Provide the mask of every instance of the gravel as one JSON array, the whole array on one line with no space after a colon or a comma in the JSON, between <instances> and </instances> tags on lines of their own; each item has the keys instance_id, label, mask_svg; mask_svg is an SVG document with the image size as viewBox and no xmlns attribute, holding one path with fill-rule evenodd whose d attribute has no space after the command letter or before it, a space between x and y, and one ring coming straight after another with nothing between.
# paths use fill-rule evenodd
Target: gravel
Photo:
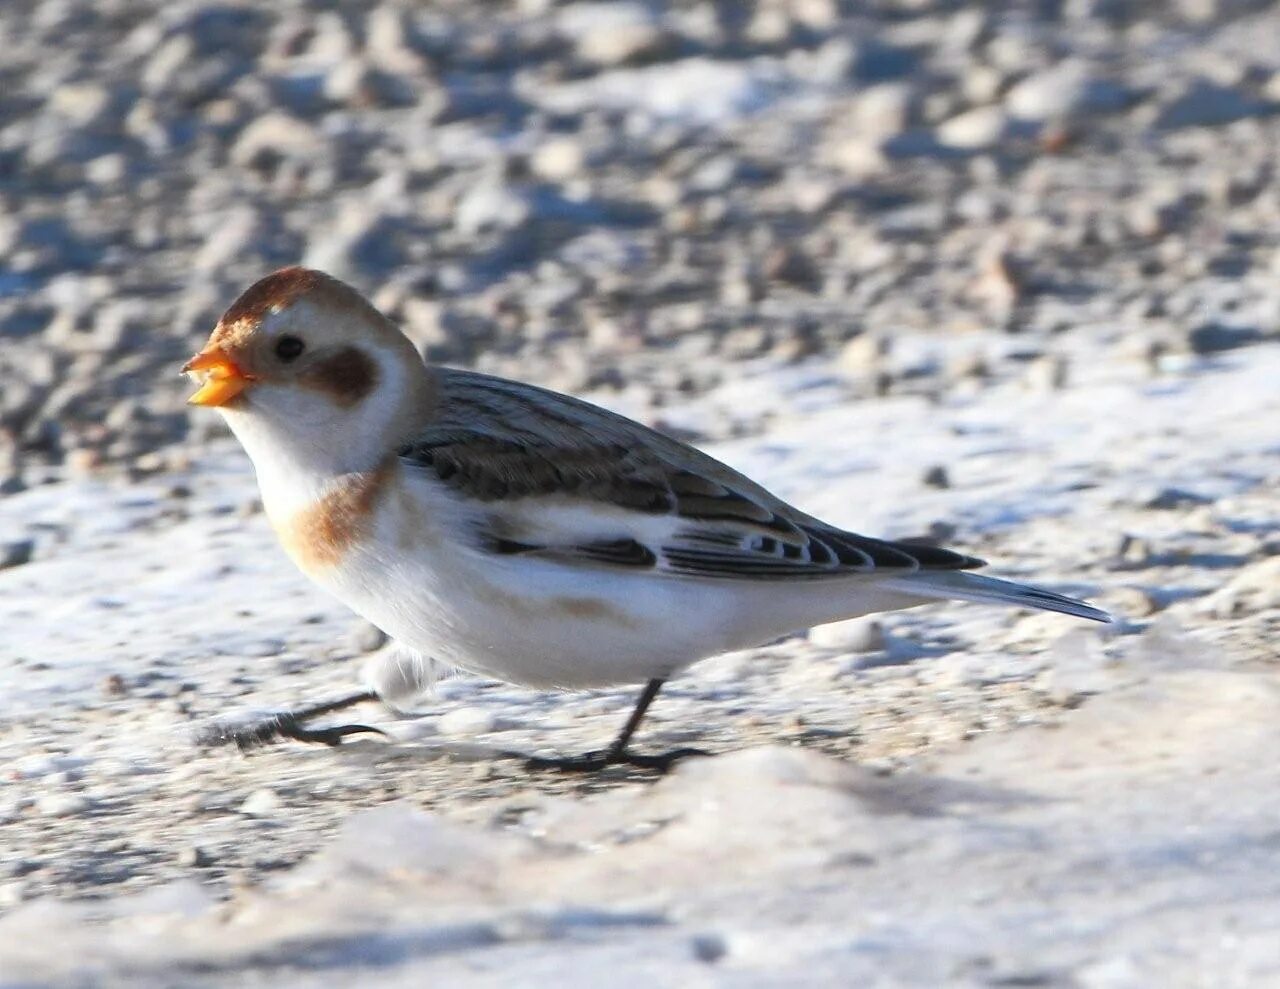
<instances>
[{"instance_id":1,"label":"gravel","mask_svg":"<svg viewBox=\"0 0 1280 989\"><path fill-rule=\"evenodd\" d=\"M29 562L33 555L35 548L35 540L27 539L0 542L0 569L20 566Z\"/></svg>"},{"instance_id":2,"label":"gravel","mask_svg":"<svg viewBox=\"0 0 1280 989\"><path fill-rule=\"evenodd\" d=\"M62 0L30 18L18 5L0 11L9 83L0 96L0 375L0 482L6 491L72 470L112 473L196 434L174 371L241 287L276 265L303 260L349 278L404 324L432 358L530 378L554 387L619 395L651 419L676 396L712 389L738 360L842 362L847 343L863 335L921 339L924 348L947 351L958 330L986 330L1044 342L1075 338L1215 353L1275 336L1274 246L1257 234L1277 222L1267 147L1276 139L1280 62L1251 42L1280 28L1277 11L1252 4L990 4L959 11L929 2L868 9L821 3L660 8L638 3L453 5L443 12L390 1L346 14L309 6L127 3L108 15L86 0ZM863 397L932 388L944 355L866 388ZM1024 267L1013 291L987 260L1010 248ZM983 355L993 374L1010 372L999 345ZM688 369L695 326L700 367Z\"/></svg>"},{"instance_id":3,"label":"gravel","mask_svg":"<svg viewBox=\"0 0 1280 989\"><path fill-rule=\"evenodd\" d=\"M654 964L832 973L831 984L879 981L886 957L905 983L1170 984L1155 943L1184 944L1187 931L1231 930L1245 947L1225 960L1201 945L1198 970L1271 976L1247 951L1254 929L1176 905L1226 902L1221 891L1245 887L1133 811L1206 885L1160 915L1187 923L1088 957L1031 938L1021 913L1011 933L946 927L945 909L894 884L964 876L976 916L1010 889L1065 889L1098 871L1091 858L1126 827L1113 812L1129 791L1195 816L1196 790L1139 778L1166 743L1073 821L1071 773L1016 772L1023 733L1104 698L1118 725L1147 712L1143 681L1171 673L1202 678L1171 694L1166 720L1193 739L1272 742L1232 707L1274 724L1260 684L1275 666L1275 373L1280 223L1273 148L1280 142L1280 31L1276 5L1228 1L956 3L217 3L207 0L0 4L0 745L11 784L0 812L13 852L0 890L15 952L54 897L96 896L133 915L204 918L246 884L284 944L296 903L260 891L325 848L386 878L389 890L405 876L355 856L341 825L354 808L407 799L438 816L402 825L404 845L475 849L478 861L543 841L557 806L583 809L573 838L531 857L567 890L597 861L587 854L651 839L656 870L715 858L671 821L698 819L692 789L669 797L633 778L539 783L458 745L574 751L600 746L631 699L629 691L566 697L446 680L401 745L361 742L341 756L281 746L245 759L192 754L188 724L245 704L285 704L353 687L356 665L386 644L291 575L272 548L243 460L175 371L247 283L283 263L320 265L358 286L409 333L429 358L582 394L716 450L810 510L865 531L934 536L1075 593L1095 592L1122 616L1117 639L1065 638L1059 618L931 609L818 630L705 668L656 707L652 739L722 752L772 742L823 753L816 764L771 753L701 778L729 807L743 778L789 840L737 845L740 863L772 858L823 817L806 808L862 817L834 783L850 759L895 771L936 758L952 774L989 773L996 787L1038 789L1048 848L1075 849L1056 863L1063 881L1042 880L1040 857L1003 875L1003 890L966 869L1009 852L1028 819L978 817L972 833L948 815L903 816L919 874L899 847L820 835L799 873L783 870L734 902L759 903L765 928L725 906L733 869L700 878L690 908L636 889L633 919L494 913L476 907L480 879L450 875L443 900L467 905L413 941L519 955L513 969L538 982L539 966L570 940L605 954L634 942ZM873 882L864 900L822 903L832 917L883 918L862 934L787 955L792 882L819 897ZM1252 798L1217 803L1243 816L1222 833L1246 835L1274 782L1255 761L1184 752L1187 774ZM86 935L82 982L140 969L125 938L118 966ZM1129 902L1099 880L1089 903L1055 901L1062 917ZM1100 722L1070 737L1128 753ZM206 971L199 928L175 971ZM990 736L995 764L966 763L964 746ZM435 981L463 984L441 947Z\"/></svg>"}]
</instances>

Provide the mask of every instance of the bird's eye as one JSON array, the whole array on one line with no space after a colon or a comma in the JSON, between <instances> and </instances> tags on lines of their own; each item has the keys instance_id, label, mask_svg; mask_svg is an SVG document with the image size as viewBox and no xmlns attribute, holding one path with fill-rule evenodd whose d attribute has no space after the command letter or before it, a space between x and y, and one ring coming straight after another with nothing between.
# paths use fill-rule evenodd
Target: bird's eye
<instances>
[{"instance_id":1,"label":"bird's eye","mask_svg":"<svg viewBox=\"0 0 1280 989\"><path fill-rule=\"evenodd\" d=\"M291 335L285 335L278 340L274 348L276 356L284 363L291 362L301 355L305 348L304 342L298 337Z\"/></svg>"}]
</instances>

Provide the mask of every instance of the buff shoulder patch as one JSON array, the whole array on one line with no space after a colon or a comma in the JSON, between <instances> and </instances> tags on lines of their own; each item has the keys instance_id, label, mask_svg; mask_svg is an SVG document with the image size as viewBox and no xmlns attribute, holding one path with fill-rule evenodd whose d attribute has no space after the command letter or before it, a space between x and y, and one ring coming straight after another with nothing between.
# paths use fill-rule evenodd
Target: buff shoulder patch
<instances>
[{"instance_id":1,"label":"buff shoulder patch","mask_svg":"<svg viewBox=\"0 0 1280 989\"><path fill-rule=\"evenodd\" d=\"M368 537L372 530L374 512L396 470L396 461L392 459L376 470L343 478L314 503L276 526L278 534L285 549L302 570L310 573L329 568L339 563L353 545Z\"/></svg>"}]
</instances>

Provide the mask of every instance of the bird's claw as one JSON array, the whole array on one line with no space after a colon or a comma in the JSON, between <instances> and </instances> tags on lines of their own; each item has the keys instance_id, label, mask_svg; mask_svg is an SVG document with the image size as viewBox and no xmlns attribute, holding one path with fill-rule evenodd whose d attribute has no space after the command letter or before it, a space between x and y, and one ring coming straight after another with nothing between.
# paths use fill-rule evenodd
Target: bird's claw
<instances>
[{"instance_id":1,"label":"bird's claw","mask_svg":"<svg viewBox=\"0 0 1280 989\"><path fill-rule=\"evenodd\" d=\"M523 759L526 770L552 770L562 772L595 772L617 764L655 771L664 775L678 762L687 758L710 757L711 753L695 748L681 748L662 753L649 755L634 753L628 750L600 750L577 756L555 757L527 756L511 752L512 757Z\"/></svg>"},{"instance_id":2,"label":"bird's claw","mask_svg":"<svg viewBox=\"0 0 1280 989\"><path fill-rule=\"evenodd\" d=\"M197 746L210 747L234 744L242 753L287 739L308 743L338 746L347 736L360 733L370 733L385 736L385 732L372 726L357 724L311 728L305 727L296 715L283 712L246 725L236 726L225 723L216 723L196 735Z\"/></svg>"}]
</instances>

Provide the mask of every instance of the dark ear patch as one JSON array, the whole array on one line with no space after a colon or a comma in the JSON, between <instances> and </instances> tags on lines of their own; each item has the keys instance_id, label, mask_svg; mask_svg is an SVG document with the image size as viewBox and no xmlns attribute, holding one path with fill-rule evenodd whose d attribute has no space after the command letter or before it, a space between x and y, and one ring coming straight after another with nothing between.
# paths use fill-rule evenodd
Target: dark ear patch
<instances>
[{"instance_id":1,"label":"dark ear patch","mask_svg":"<svg viewBox=\"0 0 1280 989\"><path fill-rule=\"evenodd\" d=\"M321 358L306 370L303 380L309 386L330 394L341 406L350 406L359 402L372 392L378 382L378 370L375 362L358 347L347 346Z\"/></svg>"}]
</instances>

